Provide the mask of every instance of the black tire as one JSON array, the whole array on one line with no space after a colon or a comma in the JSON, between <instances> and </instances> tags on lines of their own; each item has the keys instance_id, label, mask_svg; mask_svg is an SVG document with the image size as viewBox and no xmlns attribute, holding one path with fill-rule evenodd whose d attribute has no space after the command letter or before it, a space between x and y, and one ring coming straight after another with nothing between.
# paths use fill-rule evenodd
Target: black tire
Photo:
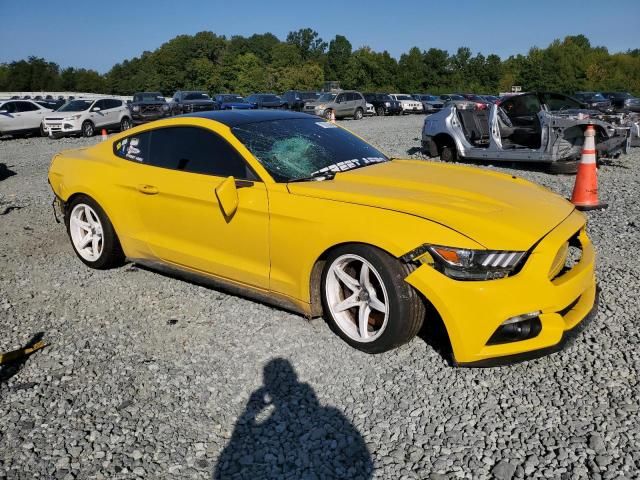
<instances>
[{"instance_id":1,"label":"black tire","mask_svg":"<svg viewBox=\"0 0 640 480\"><path fill-rule=\"evenodd\" d=\"M449 145L443 145L440 150L440 157L441 161L446 162L453 162L457 161L458 156L457 154L457 150L455 146Z\"/></svg>"},{"instance_id":2,"label":"black tire","mask_svg":"<svg viewBox=\"0 0 640 480\"><path fill-rule=\"evenodd\" d=\"M111 223L105 212L95 200L85 195L77 195L68 205L65 212L65 225L74 251L81 261L91 268L103 270L120 266L125 263L125 256L122 250L119 240ZM77 250L71 237L70 224L71 212L79 205L87 205L96 213L102 227L103 235L103 244L100 256L94 261L90 261L83 257Z\"/></svg>"},{"instance_id":3,"label":"black tire","mask_svg":"<svg viewBox=\"0 0 640 480\"><path fill-rule=\"evenodd\" d=\"M328 109L326 110L325 110L323 115L325 119L330 120L331 120L331 118L333 110L329 109Z\"/></svg>"},{"instance_id":4,"label":"black tire","mask_svg":"<svg viewBox=\"0 0 640 480\"><path fill-rule=\"evenodd\" d=\"M348 344L357 349L370 354L380 353L390 350L410 341L420 330L424 322L426 309L421 296L404 280L415 267L401 262L384 251L370 245L358 244L340 246L332 251L327 260L322 275L321 292L325 319L333 331ZM342 330L334 318L327 300L327 277L334 261L344 255L356 255L368 261L377 271L387 292L389 307L389 313L386 326L379 337L369 342L360 342L353 339Z\"/></svg>"},{"instance_id":5,"label":"black tire","mask_svg":"<svg viewBox=\"0 0 640 480\"><path fill-rule=\"evenodd\" d=\"M127 117L123 117L120 123L120 131L122 132L131 128L132 128L132 124L131 120Z\"/></svg>"},{"instance_id":6,"label":"black tire","mask_svg":"<svg viewBox=\"0 0 640 480\"><path fill-rule=\"evenodd\" d=\"M85 137L91 137L95 135L95 127L94 125L91 121L88 120L84 121L81 128L82 136Z\"/></svg>"},{"instance_id":7,"label":"black tire","mask_svg":"<svg viewBox=\"0 0 640 480\"><path fill-rule=\"evenodd\" d=\"M385 114L385 108L381 106L380 106L376 108L376 112L377 116L384 116Z\"/></svg>"},{"instance_id":8,"label":"black tire","mask_svg":"<svg viewBox=\"0 0 640 480\"><path fill-rule=\"evenodd\" d=\"M577 160L573 160L569 161L558 161L550 163L548 169L550 173L555 174L575 174L577 173L579 161Z\"/></svg>"},{"instance_id":9,"label":"black tire","mask_svg":"<svg viewBox=\"0 0 640 480\"><path fill-rule=\"evenodd\" d=\"M361 108L357 108L355 112L354 111L353 119L356 120L360 120L363 118L364 114L363 110Z\"/></svg>"},{"instance_id":10,"label":"black tire","mask_svg":"<svg viewBox=\"0 0 640 480\"><path fill-rule=\"evenodd\" d=\"M45 129L43 124L41 124L39 130L40 136L42 137L46 137L48 136L48 132Z\"/></svg>"}]
</instances>

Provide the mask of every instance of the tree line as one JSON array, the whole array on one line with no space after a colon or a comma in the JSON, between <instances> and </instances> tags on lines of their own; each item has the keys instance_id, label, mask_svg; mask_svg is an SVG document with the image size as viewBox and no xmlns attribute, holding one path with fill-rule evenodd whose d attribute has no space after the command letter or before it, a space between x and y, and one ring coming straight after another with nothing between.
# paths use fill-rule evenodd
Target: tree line
<instances>
[{"instance_id":1,"label":"tree line","mask_svg":"<svg viewBox=\"0 0 640 480\"><path fill-rule=\"evenodd\" d=\"M453 53L437 48L422 49L414 47L396 59L386 51L378 52L366 46L355 49L345 36L337 35L327 43L313 29L305 28L288 34L283 42L271 33L227 37L206 31L191 35L179 35L153 51L145 51L139 56L116 64L105 74L83 68L61 68L55 63L36 57L0 65L0 91L75 91L129 95L139 91L159 91L168 96L181 89L194 89L212 92L232 92L245 95L252 92L280 92L291 89L319 90L325 80L338 80L343 88L363 91L444 92L496 93L510 90L512 85L521 85L524 90L549 90L570 93L581 90L619 90L640 93L640 48L621 53L609 53L605 47L592 46L585 35L568 36L553 42L545 48L532 47L526 55L518 54L503 60L495 54L474 54L469 47L460 47Z\"/></svg>"}]
</instances>

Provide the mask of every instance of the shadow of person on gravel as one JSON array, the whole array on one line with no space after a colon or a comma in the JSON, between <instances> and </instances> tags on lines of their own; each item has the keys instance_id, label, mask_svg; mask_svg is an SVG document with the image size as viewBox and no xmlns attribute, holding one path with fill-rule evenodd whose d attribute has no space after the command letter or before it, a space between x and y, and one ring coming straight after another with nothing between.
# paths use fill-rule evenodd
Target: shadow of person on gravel
<instances>
[{"instance_id":1,"label":"shadow of person on gravel","mask_svg":"<svg viewBox=\"0 0 640 480\"><path fill-rule=\"evenodd\" d=\"M26 355L22 357L10 362L0 366L0 385L6 382L18 373L23 367L26 363L30 355ZM31 338L27 344L22 347L24 348L30 348L42 340L44 336L44 332L38 332Z\"/></svg>"},{"instance_id":2,"label":"shadow of person on gravel","mask_svg":"<svg viewBox=\"0 0 640 480\"><path fill-rule=\"evenodd\" d=\"M16 172L8 168L6 164L4 163L0 163L0 181L5 180L5 179L10 177L16 175Z\"/></svg>"},{"instance_id":3,"label":"shadow of person on gravel","mask_svg":"<svg viewBox=\"0 0 640 480\"><path fill-rule=\"evenodd\" d=\"M221 454L213 474L213 480L242 479L357 479L366 480L371 478L373 471L373 461L365 443L359 432L337 408L320 406L314 390L307 384L299 382L295 370L288 360L279 358L270 361L265 367L263 373L264 385L252 393L242 414L237 421L230 441Z\"/></svg>"}]
</instances>

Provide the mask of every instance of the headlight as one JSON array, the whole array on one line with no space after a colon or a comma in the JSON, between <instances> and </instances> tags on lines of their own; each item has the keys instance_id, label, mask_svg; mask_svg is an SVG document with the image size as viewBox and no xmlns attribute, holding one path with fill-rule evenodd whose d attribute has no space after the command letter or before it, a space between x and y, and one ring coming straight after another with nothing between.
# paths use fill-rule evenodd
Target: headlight
<instances>
[{"instance_id":1,"label":"headlight","mask_svg":"<svg viewBox=\"0 0 640 480\"><path fill-rule=\"evenodd\" d=\"M169 110L169 106L165 104L166 105L162 105L162 110L166 112L167 111Z\"/></svg>"},{"instance_id":2,"label":"headlight","mask_svg":"<svg viewBox=\"0 0 640 480\"><path fill-rule=\"evenodd\" d=\"M134 112L138 112L140 111L140 107L138 105L134 105L132 108L133 113Z\"/></svg>"},{"instance_id":3,"label":"headlight","mask_svg":"<svg viewBox=\"0 0 640 480\"><path fill-rule=\"evenodd\" d=\"M82 115L81 114L77 114L65 118L65 121L71 121L79 119Z\"/></svg>"},{"instance_id":4,"label":"headlight","mask_svg":"<svg viewBox=\"0 0 640 480\"><path fill-rule=\"evenodd\" d=\"M458 280L489 280L507 277L517 269L527 252L509 251L495 251L462 249L433 245L424 245L402 256L403 261L417 261L428 264L448 277Z\"/></svg>"},{"instance_id":5,"label":"headlight","mask_svg":"<svg viewBox=\"0 0 640 480\"><path fill-rule=\"evenodd\" d=\"M383 104L387 107L390 107L390 102L386 102Z\"/></svg>"}]
</instances>

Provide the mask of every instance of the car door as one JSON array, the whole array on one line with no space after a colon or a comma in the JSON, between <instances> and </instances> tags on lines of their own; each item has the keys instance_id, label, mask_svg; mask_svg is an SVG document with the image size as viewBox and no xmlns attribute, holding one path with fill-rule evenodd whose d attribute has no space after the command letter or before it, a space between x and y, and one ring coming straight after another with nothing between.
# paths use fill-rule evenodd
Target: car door
<instances>
[{"instance_id":1,"label":"car door","mask_svg":"<svg viewBox=\"0 0 640 480\"><path fill-rule=\"evenodd\" d=\"M105 99L104 101L106 109L104 112L105 114L105 121L108 123L106 124L112 126L120 124L120 116L122 109L122 101L114 99Z\"/></svg>"},{"instance_id":2,"label":"car door","mask_svg":"<svg viewBox=\"0 0 640 480\"><path fill-rule=\"evenodd\" d=\"M104 100L97 100L91 107L88 116L89 118L96 128L105 127L108 125L108 121L107 116L108 112L106 112L107 108L106 101Z\"/></svg>"},{"instance_id":3,"label":"car door","mask_svg":"<svg viewBox=\"0 0 640 480\"><path fill-rule=\"evenodd\" d=\"M342 94L338 94L335 101L336 105L336 116L340 116L341 117L347 115L348 113L347 97L345 93L340 93Z\"/></svg>"},{"instance_id":4,"label":"car door","mask_svg":"<svg viewBox=\"0 0 640 480\"><path fill-rule=\"evenodd\" d=\"M269 216L267 190L234 147L219 134L205 128L186 126L154 129L146 133L129 137L121 143L116 154L133 162L121 181L133 192L132 206L135 210L138 239L147 244L153 255L165 262L264 289L269 288ZM216 193L216 188L231 176L235 178L238 201L237 211L231 216L225 215Z\"/></svg>"},{"instance_id":5,"label":"car door","mask_svg":"<svg viewBox=\"0 0 640 480\"><path fill-rule=\"evenodd\" d=\"M39 129L46 111L36 104L32 102L25 101L16 102L21 119L20 121L21 129L27 129L32 130Z\"/></svg>"},{"instance_id":6,"label":"car door","mask_svg":"<svg viewBox=\"0 0 640 480\"><path fill-rule=\"evenodd\" d=\"M0 132L7 132L22 130L22 114L18 111L17 102L13 101L10 101L3 104L0 109L4 112L0 114Z\"/></svg>"}]
</instances>

